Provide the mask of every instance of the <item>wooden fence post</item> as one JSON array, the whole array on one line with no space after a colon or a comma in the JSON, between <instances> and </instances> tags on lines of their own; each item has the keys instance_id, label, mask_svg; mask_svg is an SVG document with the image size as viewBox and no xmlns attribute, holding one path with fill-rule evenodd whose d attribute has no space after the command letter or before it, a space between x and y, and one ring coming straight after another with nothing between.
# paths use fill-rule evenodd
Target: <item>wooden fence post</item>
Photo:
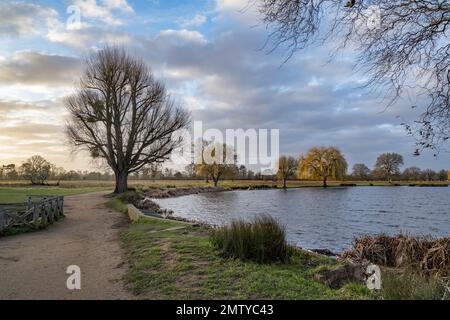
<instances>
[{"instance_id":1,"label":"wooden fence post","mask_svg":"<svg viewBox=\"0 0 450 320\"><path fill-rule=\"evenodd\" d=\"M64 215L64 197L60 197L61 202L60 207L61 205L61 215Z\"/></svg>"},{"instance_id":2,"label":"wooden fence post","mask_svg":"<svg viewBox=\"0 0 450 320\"><path fill-rule=\"evenodd\" d=\"M33 208L33 218L34 228L37 229L39 228L39 214L38 207L35 205Z\"/></svg>"},{"instance_id":3,"label":"wooden fence post","mask_svg":"<svg viewBox=\"0 0 450 320\"><path fill-rule=\"evenodd\" d=\"M32 206L32 197L30 196L28 196L27 203L27 210L30 210Z\"/></svg>"},{"instance_id":4,"label":"wooden fence post","mask_svg":"<svg viewBox=\"0 0 450 320\"><path fill-rule=\"evenodd\" d=\"M14 214L10 214L6 212L0 217L0 231L5 230L14 225L25 225L30 226L36 229L46 226L53 223L64 215L64 196L58 196L53 197L43 196L37 196L42 199L33 203L33 196L28 196L26 202L26 208L25 213L21 210Z\"/></svg>"}]
</instances>

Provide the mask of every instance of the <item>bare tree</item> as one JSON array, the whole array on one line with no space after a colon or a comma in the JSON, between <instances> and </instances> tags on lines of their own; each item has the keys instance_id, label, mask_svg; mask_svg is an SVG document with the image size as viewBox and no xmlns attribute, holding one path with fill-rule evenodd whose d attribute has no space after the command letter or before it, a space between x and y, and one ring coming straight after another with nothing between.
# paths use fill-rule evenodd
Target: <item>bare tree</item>
<instances>
[{"instance_id":1,"label":"bare tree","mask_svg":"<svg viewBox=\"0 0 450 320\"><path fill-rule=\"evenodd\" d=\"M430 169L426 169L422 171L422 180L427 181L433 181L438 179L437 173L434 170Z\"/></svg>"},{"instance_id":2,"label":"bare tree","mask_svg":"<svg viewBox=\"0 0 450 320\"><path fill-rule=\"evenodd\" d=\"M213 181L215 187L217 187L220 179L225 178L233 178L236 174L236 158L233 149L225 144L215 143L210 143L206 145L204 144L201 150L201 154L196 155L197 158L196 163L196 171L198 175L206 178L210 177Z\"/></svg>"},{"instance_id":3,"label":"bare tree","mask_svg":"<svg viewBox=\"0 0 450 320\"><path fill-rule=\"evenodd\" d=\"M439 181L448 181L448 171L444 169L440 170L437 174L438 174L438 177Z\"/></svg>"},{"instance_id":4,"label":"bare tree","mask_svg":"<svg viewBox=\"0 0 450 320\"><path fill-rule=\"evenodd\" d=\"M294 157L282 156L279 159L278 164L278 168L277 175L280 180L282 180L283 184L283 188L286 189L287 185L286 184L288 178L294 175L296 171L298 166L298 162Z\"/></svg>"},{"instance_id":5,"label":"bare tree","mask_svg":"<svg viewBox=\"0 0 450 320\"><path fill-rule=\"evenodd\" d=\"M380 155L377 159L375 166L375 170L385 177L391 183L392 176L400 173L400 166L403 165L403 158L400 154L394 153L385 153Z\"/></svg>"},{"instance_id":6,"label":"bare tree","mask_svg":"<svg viewBox=\"0 0 450 320\"><path fill-rule=\"evenodd\" d=\"M6 165L3 165L0 169L0 178L8 180L16 180L19 176L16 169L16 165L14 164L10 164Z\"/></svg>"},{"instance_id":7,"label":"bare tree","mask_svg":"<svg viewBox=\"0 0 450 320\"><path fill-rule=\"evenodd\" d=\"M93 158L103 158L114 172L116 182L115 193L125 192L128 186L127 179L129 174L138 171L147 165L154 163L160 163L167 160L173 149L178 146L181 141L177 139L172 139L172 133L187 126L189 119L189 114L182 108L175 105L166 92L164 85L155 79L149 67L141 60L130 56L124 50L117 47L107 47L91 55L86 62L86 69L82 77L76 94L68 98L65 103L70 115L70 119L66 128L67 135L75 148L81 148L87 150Z\"/></svg>"},{"instance_id":8,"label":"bare tree","mask_svg":"<svg viewBox=\"0 0 450 320\"><path fill-rule=\"evenodd\" d=\"M411 181L416 181L420 180L422 172L420 168L413 166L408 168L407 168L404 170L402 175L404 180L405 179Z\"/></svg>"},{"instance_id":9,"label":"bare tree","mask_svg":"<svg viewBox=\"0 0 450 320\"><path fill-rule=\"evenodd\" d=\"M30 181L34 185L44 185L49 178L51 174L52 168L53 165L41 156L35 155L30 158L20 166L20 171L23 178Z\"/></svg>"},{"instance_id":10,"label":"bare tree","mask_svg":"<svg viewBox=\"0 0 450 320\"><path fill-rule=\"evenodd\" d=\"M352 175L353 177L361 180L365 180L369 178L370 176L370 170L365 164L361 163L356 163L352 168Z\"/></svg>"},{"instance_id":11,"label":"bare tree","mask_svg":"<svg viewBox=\"0 0 450 320\"><path fill-rule=\"evenodd\" d=\"M185 166L186 176L189 178L195 178L196 176L196 168L195 163L188 164L190 165Z\"/></svg>"},{"instance_id":12,"label":"bare tree","mask_svg":"<svg viewBox=\"0 0 450 320\"><path fill-rule=\"evenodd\" d=\"M154 183L156 179L162 172L162 164L157 162L155 163L153 163L149 166L150 174L152 180Z\"/></svg>"},{"instance_id":13,"label":"bare tree","mask_svg":"<svg viewBox=\"0 0 450 320\"><path fill-rule=\"evenodd\" d=\"M356 62L357 67L368 78L367 87L386 93L389 105L401 97L406 97L411 90L416 97L420 97L417 102L413 102L413 107L422 106L421 115L414 125L404 124L408 132L417 138L417 155L425 148L438 149L450 136L450 44L449 40L450 12L450 4L448 0L423 1L411 0L358 0L354 1L340 0L253 0L262 15L262 20L271 31L269 39L273 46L273 50L281 46L289 49L289 57L297 51L303 49L316 42L322 43L327 40L338 44L336 48L349 48L358 54Z\"/></svg>"}]
</instances>

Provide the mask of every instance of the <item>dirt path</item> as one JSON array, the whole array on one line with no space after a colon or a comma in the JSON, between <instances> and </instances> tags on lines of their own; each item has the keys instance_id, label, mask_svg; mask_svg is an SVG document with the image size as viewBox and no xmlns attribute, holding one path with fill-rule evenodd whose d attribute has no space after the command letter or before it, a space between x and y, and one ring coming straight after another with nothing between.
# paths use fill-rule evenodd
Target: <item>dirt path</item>
<instances>
[{"instance_id":1,"label":"dirt path","mask_svg":"<svg viewBox=\"0 0 450 320\"><path fill-rule=\"evenodd\" d=\"M65 198L65 210L66 218L39 232L24 234L0 239L0 299L129 299L133 297L124 289L122 278L126 269L119 241L119 230L128 224L125 216L109 209L104 206L104 193L91 193ZM69 265L78 265L81 269L81 290L68 290L66 286L67 275L66 270Z\"/></svg>"}]
</instances>

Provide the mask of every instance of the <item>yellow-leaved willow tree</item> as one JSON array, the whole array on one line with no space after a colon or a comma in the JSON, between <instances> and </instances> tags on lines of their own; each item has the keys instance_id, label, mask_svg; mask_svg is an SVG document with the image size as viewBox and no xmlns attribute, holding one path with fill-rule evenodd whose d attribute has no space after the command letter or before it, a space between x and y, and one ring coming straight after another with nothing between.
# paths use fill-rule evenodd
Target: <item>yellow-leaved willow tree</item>
<instances>
[{"instance_id":1,"label":"yellow-leaved willow tree","mask_svg":"<svg viewBox=\"0 0 450 320\"><path fill-rule=\"evenodd\" d=\"M210 177L212 179L215 187L217 187L220 179L225 177L232 178L236 176L237 168L236 162L237 158L233 149L225 144L204 142L200 154L195 155L197 163L195 167L197 175L205 177L207 181Z\"/></svg>"},{"instance_id":2,"label":"yellow-leaved willow tree","mask_svg":"<svg viewBox=\"0 0 450 320\"><path fill-rule=\"evenodd\" d=\"M323 181L323 187L326 188L328 179L338 180L343 178L347 170L348 165L343 155L340 150L334 147L312 147L305 156L302 155L299 160L298 175L299 179L319 179Z\"/></svg>"}]
</instances>

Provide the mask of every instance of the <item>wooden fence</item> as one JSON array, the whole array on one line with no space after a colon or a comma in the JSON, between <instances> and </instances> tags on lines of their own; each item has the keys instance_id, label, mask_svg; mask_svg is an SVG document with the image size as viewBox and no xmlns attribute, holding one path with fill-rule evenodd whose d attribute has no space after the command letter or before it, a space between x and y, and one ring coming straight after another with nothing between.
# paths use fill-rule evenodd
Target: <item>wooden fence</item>
<instances>
[{"instance_id":1,"label":"wooden fence","mask_svg":"<svg viewBox=\"0 0 450 320\"><path fill-rule=\"evenodd\" d=\"M64 214L64 196L40 196L36 195L34 196L29 196L27 202L25 209L20 212L12 212L8 210L0 214L0 234L1 234L8 229L14 227L19 227L23 226L36 229L45 227L61 218Z\"/></svg>"}]
</instances>

